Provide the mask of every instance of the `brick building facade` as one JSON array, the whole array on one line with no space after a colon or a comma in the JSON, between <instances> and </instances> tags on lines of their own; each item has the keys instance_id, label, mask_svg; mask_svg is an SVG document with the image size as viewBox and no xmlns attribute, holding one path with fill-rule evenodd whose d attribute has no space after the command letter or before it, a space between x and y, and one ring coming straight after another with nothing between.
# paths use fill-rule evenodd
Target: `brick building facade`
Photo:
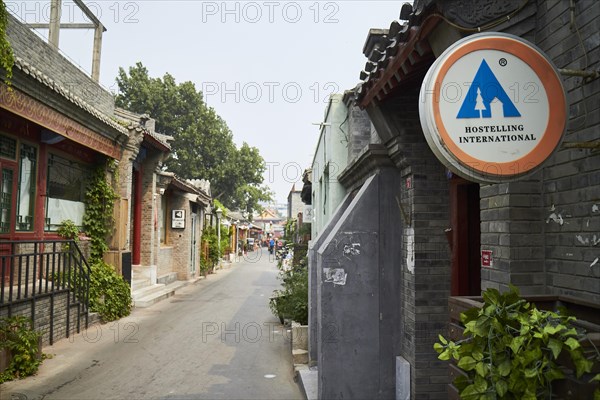
<instances>
[{"instance_id":1,"label":"brick building facade","mask_svg":"<svg viewBox=\"0 0 600 400\"><path fill-rule=\"evenodd\" d=\"M69 219L81 228L85 209L85 193L94 171L111 160L117 166L116 173L107 172L107 180L113 184L119 197L114 208L115 226L108 240L109 250L104 257L127 281L132 282L132 264L145 268L153 283L157 283L159 266L165 266L160 272L174 279L186 280L198 276L200 241L193 238L200 237L201 223L189 223L175 234L161 236L168 230L167 205L185 208L187 217L202 221L202 210L210 200L210 195L200 188L171 176L162 185L159 181L163 161L170 151L169 138L154 131L154 121L148 117L115 109L113 96L24 25L9 14L7 34L15 56L15 62L9 90L4 71L0 71L0 282L0 316L18 315L28 310L36 329L43 332L44 343L52 343L88 322L87 293L75 290L55 278L70 268L70 276L88 276L89 272L86 265L87 251L80 253L76 246L63 246L56 231L62 222Z\"/></svg>"},{"instance_id":2,"label":"brick building facade","mask_svg":"<svg viewBox=\"0 0 600 400\"><path fill-rule=\"evenodd\" d=\"M592 2L569 2L524 1L482 2L422 0L402 7L400 23L394 20L388 29L372 29L363 48L367 60L355 102L367 111L377 134L338 178L351 195L342 204L319 238L311 268L316 270L316 293L311 292L311 315L316 314L320 397L325 398L359 397L384 398L409 395L417 399L447 398L448 368L431 349L439 334L446 331L449 318L448 297L459 295L477 295L489 286L505 291L509 283L518 286L523 295L563 295L594 304L600 303L600 254L597 247L600 224L600 156L597 151L600 78L572 76L564 69L594 71L600 69L599 51L600 3ZM419 119L419 93L423 77L438 56L454 42L479 30L511 33L537 45L561 71L568 104L568 124L563 144L538 173L513 182L494 184L478 184L456 176L447 170L427 145ZM490 251L494 261L489 268L481 265L481 250ZM331 270L344 274L344 279L332 284ZM352 251L352 243L361 243L360 252ZM356 216L362 213L372 216L363 221Z\"/></svg>"},{"instance_id":3,"label":"brick building facade","mask_svg":"<svg viewBox=\"0 0 600 400\"><path fill-rule=\"evenodd\" d=\"M176 280L186 281L198 277L200 254L200 239L206 207L210 204L210 195L205 189L180 179L171 173L163 171L163 165L171 149L169 143L172 138L155 131L155 121L145 115L140 115L121 109L116 109L115 116L128 123L129 139L119 166L120 179L121 211L115 211L119 215L117 228L111 244L115 265L121 265L120 260L131 258L131 263L126 270L132 283L132 291L137 290L138 276L149 281L142 284L170 283ZM184 221L181 227L173 225L171 210L183 210Z\"/></svg>"},{"instance_id":4,"label":"brick building facade","mask_svg":"<svg viewBox=\"0 0 600 400\"><path fill-rule=\"evenodd\" d=\"M63 221L71 220L81 227L85 206L85 191L95 169L111 160L116 161L120 159L129 136L128 130L113 120L114 104L112 95L101 87L9 14L6 32L16 58L9 89L4 71L0 71L0 140L2 144L0 152L0 285L0 316L27 314L32 318L35 328L43 333L43 343L51 343L82 327L88 322L87 293L74 290L56 277L68 271L72 276L85 277L88 273L84 255L75 250L75 245L63 246L56 231Z\"/></svg>"}]
</instances>

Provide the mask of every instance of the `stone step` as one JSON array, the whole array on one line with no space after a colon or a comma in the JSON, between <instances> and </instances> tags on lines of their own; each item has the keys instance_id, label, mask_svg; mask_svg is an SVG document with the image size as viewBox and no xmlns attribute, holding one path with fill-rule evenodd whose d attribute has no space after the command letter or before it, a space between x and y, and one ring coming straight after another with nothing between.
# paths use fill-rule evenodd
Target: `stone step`
<instances>
[{"instance_id":1,"label":"stone step","mask_svg":"<svg viewBox=\"0 0 600 400\"><path fill-rule=\"evenodd\" d=\"M134 306L139 308L143 308L148 307L175 294L176 291L183 287L188 285L190 283L186 281L178 281L165 285L159 285L163 287L143 297L139 297L134 300Z\"/></svg>"},{"instance_id":2,"label":"stone step","mask_svg":"<svg viewBox=\"0 0 600 400\"><path fill-rule=\"evenodd\" d=\"M162 284L155 284L153 285L145 286L145 287L132 291L132 298L135 302L136 301L144 297L146 297L152 295L152 294L160 291L166 287L166 285Z\"/></svg>"},{"instance_id":3,"label":"stone step","mask_svg":"<svg viewBox=\"0 0 600 400\"><path fill-rule=\"evenodd\" d=\"M132 280L143 279L148 279L152 282L150 283L155 283L156 277L156 268L155 268L136 265L132 267Z\"/></svg>"},{"instance_id":4,"label":"stone step","mask_svg":"<svg viewBox=\"0 0 600 400\"><path fill-rule=\"evenodd\" d=\"M100 323L101 321L100 315L96 312L90 312L88 315L88 326L90 326L96 323Z\"/></svg>"},{"instance_id":5,"label":"stone step","mask_svg":"<svg viewBox=\"0 0 600 400\"><path fill-rule=\"evenodd\" d=\"M140 265L132 265L132 273L134 274L143 272L143 271L147 268Z\"/></svg>"},{"instance_id":6,"label":"stone step","mask_svg":"<svg viewBox=\"0 0 600 400\"><path fill-rule=\"evenodd\" d=\"M157 283L167 285L176 281L177 281L177 272L172 272L162 275L157 278Z\"/></svg>"},{"instance_id":7,"label":"stone step","mask_svg":"<svg viewBox=\"0 0 600 400\"><path fill-rule=\"evenodd\" d=\"M131 291L133 292L151 285L150 279L137 277L132 279L131 287Z\"/></svg>"},{"instance_id":8,"label":"stone step","mask_svg":"<svg viewBox=\"0 0 600 400\"><path fill-rule=\"evenodd\" d=\"M308 364L308 351L306 350L298 349L294 349L293 351L292 349L293 364Z\"/></svg>"},{"instance_id":9,"label":"stone step","mask_svg":"<svg viewBox=\"0 0 600 400\"><path fill-rule=\"evenodd\" d=\"M315 368L310 368L308 369L302 368L298 369L299 381L301 387L304 394L305 399L310 400L318 400L318 370Z\"/></svg>"}]
</instances>

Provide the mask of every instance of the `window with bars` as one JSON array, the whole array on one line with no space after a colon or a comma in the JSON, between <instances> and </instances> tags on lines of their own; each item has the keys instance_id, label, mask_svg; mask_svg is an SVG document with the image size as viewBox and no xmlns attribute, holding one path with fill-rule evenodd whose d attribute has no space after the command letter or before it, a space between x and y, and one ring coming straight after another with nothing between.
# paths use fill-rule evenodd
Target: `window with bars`
<instances>
[{"instance_id":1,"label":"window with bars","mask_svg":"<svg viewBox=\"0 0 600 400\"><path fill-rule=\"evenodd\" d=\"M17 144L16 140L6 136L0 134L0 157L5 158L12 160L16 160L16 154Z\"/></svg>"},{"instance_id":2,"label":"window with bars","mask_svg":"<svg viewBox=\"0 0 600 400\"><path fill-rule=\"evenodd\" d=\"M13 188L13 169L3 168L0 177L0 233L8 233L10 230L11 208Z\"/></svg>"}]
</instances>

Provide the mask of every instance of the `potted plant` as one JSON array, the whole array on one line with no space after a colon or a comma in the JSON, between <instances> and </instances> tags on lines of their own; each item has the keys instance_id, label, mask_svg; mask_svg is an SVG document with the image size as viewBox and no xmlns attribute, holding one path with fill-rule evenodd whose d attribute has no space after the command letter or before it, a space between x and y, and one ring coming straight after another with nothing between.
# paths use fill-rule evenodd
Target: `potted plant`
<instances>
[{"instance_id":1,"label":"potted plant","mask_svg":"<svg viewBox=\"0 0 600 400\"><path fill-rule=\"evenodd\" d=\"M595 345L589 346L592 350L590 355L582 347L590 342L583 331L574 327L575 318L562 312L540 310L519 296L518 288L511 286L509 291L502 294L493 288L483 292L483 305L479 308L472 308L461 314L461 321L464 325L463 339L454 342L439 334L439 342L433 345L441 360L455 359L459 372L453 382L462 399L526 399L551 398L553 389L552 383L563 379L572 370L577 378L589 373L593 382L600 381L600 374L591 374L594 361L600 360L600 355ZM600 390L595 389L594 399L600 399Z\"/></svg>"}]
</instances>

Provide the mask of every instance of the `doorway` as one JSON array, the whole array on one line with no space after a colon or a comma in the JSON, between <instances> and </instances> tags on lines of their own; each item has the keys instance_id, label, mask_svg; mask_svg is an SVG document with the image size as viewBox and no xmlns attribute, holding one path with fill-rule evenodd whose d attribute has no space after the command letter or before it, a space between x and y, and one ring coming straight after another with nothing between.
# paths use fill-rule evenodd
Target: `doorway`
<instances>
[{"instance_id":1,"label":"doorway","mask_svg":"<svg viewBox=\"0 0 600 400\"><path fill-rule=\"evenodd\" d=\"M196 241L196 235L197 214L193 213L191 215L191 240L190 263L190 271L191 275L194 275L196 271L196 258L197 252Z\"/></svg>"},{"instance_id":2,"label":"doorway","mask_svg":"<svg viewBox=\"0 0 600 400\"><path fill-rule=\"evenodd\" d=\"M457 176L453 176L450 181L450 208L451 232L449 239L452 251L451 268L451 296L479 296L481 292L480 223L480 205L479 184L471 182Z\"/></svg>"}]
</instances>

